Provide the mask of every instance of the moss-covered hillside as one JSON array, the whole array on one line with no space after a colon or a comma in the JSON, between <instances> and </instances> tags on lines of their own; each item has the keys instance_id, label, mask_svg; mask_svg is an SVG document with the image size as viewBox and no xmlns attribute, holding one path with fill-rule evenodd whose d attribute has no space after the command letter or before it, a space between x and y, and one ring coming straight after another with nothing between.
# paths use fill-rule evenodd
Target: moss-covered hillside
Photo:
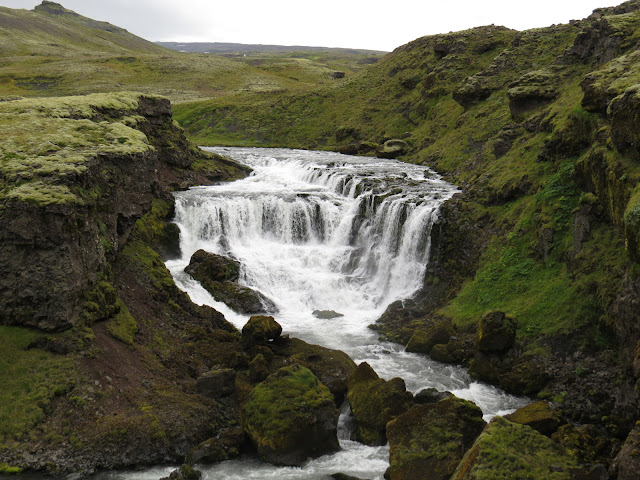
<instances>
[{"instance_id":1,"label":"moss-covered hillside","mask_svg":"<svg viewBox=\"0 0 640 480\"><path fill-rule=\"evenodd\" d=\"M640 177L638 135L640 64L640 2L633 0L616 7L597 10L589 18L569 24L520 32L494 26L421 38L401 47L347 82L298 95L285 92L240 96L179 105L176 118L197 143L304 147L368 154L380 151L380 145L393 138L407 142L401 159L432 167L465 191L445 208L433 242L434 248L423 292L405 306L393 305L376 327L386 336L404 343L417 333L425 336L437 318L457 329L449 344L440 344L432 356L451 362L471 363L474 376L501 385L511 391L560 400L575 419L600 422L604 417L628 430L637 414L637 366L640 317L636 306L640 298L638 230L638 181ZM509 351L484 353L475 348L476 325L487 311L501 311L518 320L515 344Z\"/></svg>"}]
</instances>

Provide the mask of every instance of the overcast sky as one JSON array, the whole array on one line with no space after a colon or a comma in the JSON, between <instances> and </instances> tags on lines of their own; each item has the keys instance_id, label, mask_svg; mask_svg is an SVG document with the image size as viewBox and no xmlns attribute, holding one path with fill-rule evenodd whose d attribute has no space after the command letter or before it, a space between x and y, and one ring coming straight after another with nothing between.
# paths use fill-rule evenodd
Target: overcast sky
<instances>
[{"instance_id":1,"label":"overcast sky","mask_svg":"<svg viewBox=\"0 0 640 480\"><path fill-rule=\"evenodd\" d=\"M501 25L520 30L546 26L586 17L596 8L620 4L623 0L483 0L394 0L326 0L307 2L295 0L60 0L62 5L87 17L110 22L146 39L154 41L207 42L224 42L337 47L346 47L389 51L421 36L465 29L476 26L492 24ZM0 6L31 9L41 0L0 0Z\"/></svg>"}]
</instances>

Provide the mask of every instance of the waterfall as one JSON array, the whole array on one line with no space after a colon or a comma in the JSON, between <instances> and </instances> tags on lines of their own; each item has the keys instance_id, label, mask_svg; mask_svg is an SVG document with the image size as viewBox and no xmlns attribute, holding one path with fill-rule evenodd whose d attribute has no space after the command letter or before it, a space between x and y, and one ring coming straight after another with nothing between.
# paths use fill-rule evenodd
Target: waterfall
<instances>
[{"instance_id":1,"label":"waterfall","mask_svg":"<svg viewBox=\"0 0 640 480\"><path fill-rule=\"evenodd\" d=\"M473 382L462 367L438 364L423 356L407 353L401 346L380 341L368 326L382 314L390 302L411 296L422 284L430 250L430 233L442 204L458 190L424 167L394 161L341 155L336 153L274 149L217 148L212 150L247 164L255 170L249 178L226 184L196 188L176 193L176 223L180 226L182 259L166 262L179 287L186 291L195 303L212 305L239 328L249 319L216 301L202 287L183 271L193 253L199 249L232 257L241 262L240 283L257 290L272 300L280 308L276 318L286 333L310 342L345 351L358 363L366 360L382 378L402 377L413 392L429 387L451 391L460 397L474 401L482 408L486 419L512 410L526 403L493 387ZM331 473L340 471L360 477L381 479L388 464L388 447L365 447L341 434L342 452L312 460L304 468L281 468L263 464L251 457L202 468L208 478L327 479ZM313 315L313 310L334 310L344 316L321 321Z\"/></svg>"}]
</instances>

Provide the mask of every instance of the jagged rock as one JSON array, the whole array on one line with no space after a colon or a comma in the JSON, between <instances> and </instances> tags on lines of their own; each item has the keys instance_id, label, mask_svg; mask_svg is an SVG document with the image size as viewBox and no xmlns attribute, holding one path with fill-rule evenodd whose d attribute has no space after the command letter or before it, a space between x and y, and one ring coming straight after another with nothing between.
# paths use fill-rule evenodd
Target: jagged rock
<instances>
[{"instance_id":1,"label":"jagged rock","mask_svg":"<svg viewBox=\"0 0 640 480\"><path fill-rule=\"evenodd\" d=\"M284 339L280 338L271 348L274 353L286 359L289 363L294 362L309 368L330 391L334 396L337 406L341 405L347 392L347 377L355 370L356 366L352 359L344 352L308 343L296 338Z\"/></svg>"},{"instance_id":2,"label":"jagged rock","mask_svg":"<svg viewBox=\"0 0 640 480\"><path fill-rule=\"evenodd\" d=\"M517 327L517 319L500 311L493 311L485 314L478 324L476 345L479 351L486 353L498 353L506 351L513 346L515 340Z\"/></svg>"},{"instance_id":3,"label":"jagged rock","mask_svg":"<svg viewBox=\"0 0 640 480\"><path fill-rule=\"evenodd\" d=\"M192 256L189 264L184 271L189 274L195 279L199 281L208 280L218 282L229 281L234 282L239 279L240 267L240 262L227 257L207 252L201 249L195 252Z\"/></svg>"},{"instance_id":4,"label":"jagged rock","mask_svg":"<svg viewBox=\"0 0 640 480\"><path fill-rule=\"evenodd\" d=\"M388 472L390 480L448 480L458 465L463 456L487 424L482 420L482 412L474 403L451 396L434 404L415 405L405 413L388 423L387 432L390 448L389 459L391 463Z\"/></svg>"},{"instance_id":5,"label":"jagged rock","mask_svg":"<svg viewBox=\"0 0 640 480\"><path fill-rule=\"evenodd\" d=\"M211 438L201 443L190 450L185 459L185 464L192 465L199 463L213 463L222 461L237 457L239 454L239 450L241 445L245 439L244 431L239 425L234 427L230 427L220 432L215 438Z\"/></svg>"},{"instance_id":6,"label":"jagged rock","mask_svg":"<svg viewBox=\"0 0 640 480\"><path fill-rule=\"evenodd\" d=\"M280 336L282 332L282 327L272 316L252 316L242 329L242 339L244 344L249 347L256 345L266 345Z\"/></svg>"},{"instance_id":7,"label":"jagged rock","mask_svg":"<svg viewBox=\"0 0 640 480\"><path fill-rule=\"evenodd\" d=\"M433 324L429 329L417 331L410 339L406 346L406 350L410 352L430 354L433 348L437 344L442 344L446 345L449 341L451 337L455 335L455 330L450 320L442 319Z\"/></svg>"},{"instance_id":8,"label":"jagged rock","mask_svg":"<svg viewBox=\"0 0 640 480\"><path fill-rule=\"evenodd\" d=\"M266 359L262 354L258 354L249 364L249 377L252 384L258 383L264 381L268 377L269 373L269 365Z\"/></svg>"},{"instance_id":9,"label":"jagged rock","mask_svg":"<svg viewBox=\"0 0 640 480\"><path fill-rule=\"evenodd\" d=\"M451 54L462 53L466 52L467 44L466 40L462 36L453 34L454 35L443 35L437 36L433 46L433 51L439 59Z\"/></svg>"},{"instance_id":10,"label":"jagged rock","mask_svg":"<svg viewBox=\"0 0 640 480\"><path fill-rule=\"evenodd\" d=\"M533 480L548 480L552 478L559 478L571 479L573 474L579 471L575 459L563 454L561 448L550 439L529 427L510 422L501 417L495 417L489 424L465 455L451 478L458 480L468 480L475 479L480 472L488 474L492 472L526 472L526 478Z\"/></svg>"},{"instance_id":11,"label":"jagged rock","mask_svg":"<svg viewBox=\"0 0 640 480\"><path fill-rule=\"evenodd\" d=\"M412 394L406 390L404 381L398 377L387 381L380 378L368 363L364 362L358 365L347 381L348 390L347 397L356 421L356 433L361 442L370 445L382 445L386 443L386 426L388 422L408 410L411 406Z\"/></svg>"},{"instance_id":12,"label":"jagged rock","mask_svg":"<svg viewBox=\"0 0 640 480\"><path fill-rule=\"evenodd\" d=\"M191 258L190 263L184 270L199 282L216 300L226 304L235 311L242 314L275 313L279 310L274 303L261 293L248 287L236 283L239 277L240 263L232 259L207 252L199 249Z\"/></svg>"},{"instance_id":13,"label":"jagged rock","mask_svg":"<svg viewBox=\"0 0 640 480\"><path fill-rule=\"evenodd\" d=\"M614 469L617 473L617 480L636 480L640 471L640 425L637 423L635 428L628 435L619 453L614 460Z\"/></svg>"},{"instance_id":14,"label":"jagged rock","mask_svg":"<svg viewBox=\"0 0 640 480\"><path fill-rule=\"evenodd\" d=\"M436 403L454 394L447 391L441 392L434 388L429 388L421 390L415 394L413 399L414 403L419 404L425 404Z\"/></svg>"},{"instance_id":15,"label":"jagged rock","mask_svg":"<svg viewBox=\"0 0 640 480\"><path fill-rule=\"evenodd\" d=\"M200 480L202 476L201 472L188 465L182 465L180 468L175 470L167 477L162 478L161 480Z\"/></svg>"},{"instance_id":16,"label":"jagged rock","mask_svg":"<svg viewBox=\"0 0 640 480\"><path fill-rule=\"evenodd\" d=\"M560 418L556 410L551 407L546 401L538 401L520 408L514 412L505 416L506 419L512 422L524 425L527 425L545 435L550 435L556 431L560 424Z\"/></svg>"},{"instance_id":17,"label":"jagged rock","mask_svg":"<svg viewBox=\"0 0 640 480\"><path fill-rule=\"evenodd\" d=\"M242 410L242 425L262 460L277 465L299 466L309 458L313 458L339 450L337 435L337 425L339 413L331 393L308 368L296 364L291 366L282 368L254 388Z\"/></svg>"},{"instance_id":18,"label":"jagged rock","mask_svg":"<svg viewBox=\"0 0 640 480\"><path fill-rule=\"evenodd\" d=\"M311 313L317 318L322 319L330 319L342 317L344 316L343 314L336 312L332 310L315 310Z\"/></svg>"},{"instance_id":19,"label":"jagged rock","mask_svg":"<svg viewBox=\"0 0 640 480\"><path fill-rule=\"evenodd\" d=\"M234 370L230 369L223 369L210 372L198 378L196 382L197 392L211 398L218 398L231 395L235 390L235 382L236 374Z\"/></svg>"},{"instance_id":20,"label":"jagged rock","mask_svg":"<svg viewBox=\"0 0 640 480\"><path fill-rule=\"evenodd\" d=\"M611 138L617 150L623 153L628 153L633 159L640 159L640 83L626 89L625 92L612 100L609 106L608 112L611 119Z\"/></svg>"}]
</instances>

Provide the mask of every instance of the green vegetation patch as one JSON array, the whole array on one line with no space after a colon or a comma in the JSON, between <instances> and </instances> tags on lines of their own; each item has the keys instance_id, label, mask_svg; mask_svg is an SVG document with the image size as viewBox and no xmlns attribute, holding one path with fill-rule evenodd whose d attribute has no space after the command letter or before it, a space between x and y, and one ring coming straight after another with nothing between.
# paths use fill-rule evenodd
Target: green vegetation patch
<instances>
[{"instance_id":1,"label":"green vegetation patch","mask_svg":"<svg viewBox=\"0 0 640 480\"><path fill-rule=\"evenodd\" d=\"M135 93L120 94L100 94L77 97L14 100L0 103L0 135L3 139L0 149L0 197L45 205L81 202L83 198L71 190L94 160L104 154L131 155L144 153L150 149L146 136L136 127L140 117L135 115L140 95Z\"/></svg>"},{"instance_id":2,"label":"green vegetation patch","mask_svg":"<svg viewBox=\"0 0 640 480\"><path fill-rule=\"evenodd\" d=\"M243 410L243 416L247 431L252 438L259 439L260 444L275 448L283 437L287 436L291 431L299 429L299 424L308 412L321 408L334 408L334 401L333 396L327 387L323 385L309 369L296 364L290 367L284 367L261 383L253 389Z\"/></svg>"},{"instance_id":3,"label":"green vegetation patch","mask_svg":"<svg viewBox=\"0 0 640 480\"><path fill-rule=\"evenodd\" d=\"M118 313L114 315L114 317L106 322L106 330L112 337L126 344L130 345L134 345L135 336L138 331L138 325L126 306L119 298L116 303L119 308Z\"/></svg>"},{"instance_id":4,"label":"green vegetation patch","mask_svg":"<svg viewBox=\"0 0 640 480\"><path fill-rule=\"evenodd\" d=\"M28 349L29 345L42 334L36 331L18 327L0 326L0 350L3 354L0 358L0 423L0 441L19 436L28 431L44 418L54 398L65 394L75 385L75 377L73 361L69 357L53 354L40 349Z\"/></svg>"}]
</instances>

